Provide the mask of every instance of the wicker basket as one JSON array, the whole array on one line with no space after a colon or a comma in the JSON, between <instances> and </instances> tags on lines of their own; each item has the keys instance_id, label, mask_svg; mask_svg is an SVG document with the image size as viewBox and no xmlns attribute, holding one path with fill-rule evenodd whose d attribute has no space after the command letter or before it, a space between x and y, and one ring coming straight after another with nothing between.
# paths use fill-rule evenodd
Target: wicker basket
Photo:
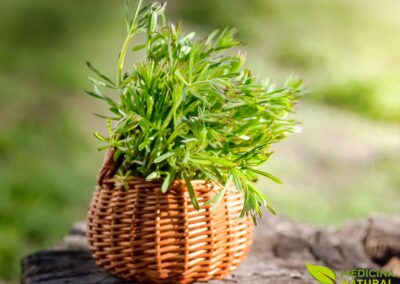
<instances>
[{"instance_id":1,"label":"wicker basket","mask_svg":"<svg viewBox=\"0 0 400 284\"><path fill-rule=\"evenodd\" d=\"M103 180L96 190L94 194L88 215L88 238L91 250L97 264L108 272L127 280L135 280L140 282L169 283L190 283L196 281L206 281L212 279L221 279L237 268L248 252L252 239L252 221L247 218L239 218L243 203L241 195L234 186L227 188L225 195L215 211L204 203L222 189L216 184L199 180L192 181L200 206L200 210L196 212L191 203L186 184L180 181L175 181L166 193L160 192L161 184L157 182L149 182L137 177L129 182L129 189L116 188L114 181L110 179Z\"/></svg>"}]
</instances>

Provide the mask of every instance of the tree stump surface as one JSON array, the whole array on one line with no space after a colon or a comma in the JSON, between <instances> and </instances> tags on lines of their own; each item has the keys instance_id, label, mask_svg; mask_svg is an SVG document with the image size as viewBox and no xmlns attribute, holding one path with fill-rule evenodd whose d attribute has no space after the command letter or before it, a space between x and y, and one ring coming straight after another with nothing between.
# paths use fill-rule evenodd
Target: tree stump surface
<instances>
[{"instance_id":1,"label":"tree stump surface","mask_svg":"<svg viewBox=\"0 0 400 284\"><path fill-rule=\"evenodd\" d=\"M376 215L363 220L346 222L339 230L332 227L319 227L293 221L283 217L276 217L266 216L255 229L254 243L247 259L231 276L221 281L210 281L210 283L281 284L290 284L317 283L306 270L305 263L327 266L336 271L357 268L384 269L392 270L397 276L391 280L391 284L400 283L400 217L381 215ZM63 239L57 246L26 256L22 261L22 277L21 282L25 284L41 284L72 283L93 284L97 283L108 284L120 284L133 283L121 280L106 273L96 266L88 250L85 234L86 230L85 222L78 222L72 228L70 234Z\"/></svg>"}]
</instances>

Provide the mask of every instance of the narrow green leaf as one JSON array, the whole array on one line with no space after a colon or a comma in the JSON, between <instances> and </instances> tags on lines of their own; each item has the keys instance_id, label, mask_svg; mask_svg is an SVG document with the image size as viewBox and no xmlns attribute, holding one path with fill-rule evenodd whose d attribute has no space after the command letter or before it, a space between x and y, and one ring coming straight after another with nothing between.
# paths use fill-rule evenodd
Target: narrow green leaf
<instances>
[{"instance_id":1,"label":"narrow green leaf","mask_svg":"<svg viewBox=\"0 0 400 284\"><path fill-rule=\"evenodd\" d=\"M187 164L189 160L190 156L190 152L186 152L186 153L182 161L183 164Z\"/></svg>"},{"instance_id":2,"label":"narrow green leaf","mask_svg":"<svg viewBox=\"0 0 400 284\"><path fill-rule=\"evenodd\" d=\"M276 215L277 215L277 214L274 208L268 203L265 204L265 205L267 209L272 213L270 214Z\"/></svg>"},{"instance_id":3,"label":"narrow green leaf","mask_svg":"<svg viewBox=\"0 0 400 284\"><path fill-rule=\"evenodd\" d=\"M263 171L252 168L247 168L245 169L253 172L254 172L258 174L266 177L280 184L283 184L281 180L278 178L274 176L273 175Z\"/></svg>"},{"instance_id":4,"label":"narrow green leaf","mask_svg":"<svg viewBox=\"0 0 400 284\"><path fill-rule=\"evenodd\" d=\"M218 207L218 206L224 195L226 190L225 186L221 191L220 191L213 197L207 201L206 201L205 205L215 204L213 206L213 210Z\"/></svg>"},{"instance_id":5,"label":"narrow green leaf","mask_svg":"<svg viewBox=\"0 0 400 284\"><path fill-rule=\"evenodd\" d=\"M91 82L96 86L101 87L106 87L112 89L119 89L116 86L108 84L109 83L104 82L90 76L88 77Z\"/></svg>"},{"instance_id":6,"label":"narrow green leaf","mask_svg":"<svg viewBox=\"0 0 400 284\"><path fill-rule=\"evenodd\" d=\"M126 0L125 3L124 9L125 15L125 20L127 28L127 32L129 32L131 28L132 22L132 21L129 16L129 0Z\"/></svg>"},{"instance_id":7,"label":"narrow green leaf","mask_svg":"<svg viewBox=\"0 0 400 284\"><path fill-rule=\"evenodd\" d=\"M134 51L138 51L143 49L147 46L144 44L139 44L141 45L137 45L131 48L133 49L130 50Z\"/></svg>"},{"instance_id":8,"label":"narrow green leaf","mask_svg":"<svg viewBox=\"0 0 400 284\"><path fill-rule=\"evenodd\" d=\"M174 155L174 153L172 152L168 152L164 154L161 154L163 155L157 157L154 161L155 164L159 163L168 158Z\"/></svg>"},{"instance_id":9,"label":"narrow green leaf","mask_svg":"<svg viewBox=\"0 0 400 284\"><path fill-rule=\"evenodd\" d=\"M234 183L238 191L243 193L242 183L239 176L237 172L237 170L233 169L232 171L232 175Z\"/></svg>"},{"instance_id":10,"label":"narrow green leaf","mask_svg":"<svg viewBox=\"0 0 400 284\"><path fill-rule=\"evenodd\" d=\"M91 91L85 90L84 90L86 94L87 94L93 97L104 100L105 99L104 96L101 95Z\"/></svg>"},{"instance_id":11,"label":"narrow green leaf","mask_svg":"<svg viewBox=\"0 0 400 284\"><path fill-rule=\"evenodd\" d=\"M109 140L108 138L104 137L100 134L98 132L94 132L94 136L101 141L106 142L110 141Z\"/></svg>"},{"instance_id":12,"label":"narrow green leaf","mask_svg":"<svg viewBox=\"0 0 400 284\"><path fill-rule=\"evenodd\" d=\"M200 162L214 163L225 166L232 167L235 165L234 163L227 159L212 157L208 157L200 156L202 157L196 156L192 159Z\"/></svg>"},{"instance_id":13,"label":"narrow green leaf","mask_svg":"<svg viewBox=\"0 0 400 284\"><path fill-rule=\"evenodd\" d=\"M186 184L188 188L189 194L191 201L191 202L193 206L197 211L200 210L200 209L195 192L190 180L185 172L184 174L183 172L183 176Z\"/></svg>"},{"instance_id":14,"label":"narrow green leaf","mask_svg":"<svg viewBox=\"0 0 400 284\"><path fill-rule=\"evenodd\" d=\"M215 210L219 205L222 199L225 194L227 188L229 184L232 180L232 175L229 175L222 190L215 196L206 202L205 204L208 205L212 203L213 203L212 210Z\"/></svg>"},{"instance_id":15,"label":"narrow green leaf","mask_svg":"<svg viewBox=\"0 0 400 284\"><path fill-rule=\"evenodd\" d=\"M189 84L183 76L179 70L180 69L176 69L175 74L179 80L185 84L185 85L189 85Z\"/></svg>"},{"instance_id":16,"label":"narrow green leaf","mask_svg":"<svg viewBox=\"0 0 400 284\"><path fill-rule=\"evenodd\" d=\"M104 80L113 86L115 86L115 83L106 76L103 74L97 69L89 62L86 62L86 64L90 70L91 70L97 75Z\"/></svg>"},{"instance_id":17,"label":"narrow green leaf","mask_svg":"<svg viewBox=\"0 0 400 284\"><path fill-rule=\"evenodd\" d=\"M99 92L93 92L85 90L86 94L87 94L93 97L104 100L105 101L111 106L117 108L119 108L118 107L117 103L110 98L104 95Z\"/></svg>"},{"instance_id":18,"label":"narrow green leaf","mask_svg":"<svg viewBox=\"0 0 400 284\"><path fill-rule=\"evenodd\" d=\"M108 119L109 117L108 116L96 113L91 113L95 116L103 119Z\"/></svg>"},{"instance_id":19,"label":"narrow green leaf","mask_svg":"<svg viewBox=\"0 0 400 284\"><path fill-rule=\"evenodd\" d=\"M212 40L218 35L219 31L220 30L214 30L207 38L205 44L207 45L211 44Z\"/></svg>"},{"instance_id":20,"label":"narrow green leaf","mask_svg":"<svg viewBox=\"0 0 400 284\"><path fill-rule=\"evenodd\" d=\"M164 180L162 185L161 190L163 193L167 192L167 191L169 188L171 184L175 177L175 171L173 170L170 171L172 172L168 172L167 175Z\"/></svg>"},{"instance_id":21,"label":"narrow green leaf","mask_svg":"<svg viewBox=\"0 0 400 284\"><path fill-rule=\"evenodd\" d=\"M159 173L157 171L153 171L155 172L150 173L146 178L147 181L151 181L160 177Z\"/></svg>"},{"instance_id":22,"label":"narrow green leaf","mask_svg":"<svg viewBox=\"0 0 400 284\"><path fill-rule=\"evenodd\" d=\"M113 158L115 162L116 161L122 156L124 152L122 150L118 149L114 152Z\"/></svg>"}]
</instances>

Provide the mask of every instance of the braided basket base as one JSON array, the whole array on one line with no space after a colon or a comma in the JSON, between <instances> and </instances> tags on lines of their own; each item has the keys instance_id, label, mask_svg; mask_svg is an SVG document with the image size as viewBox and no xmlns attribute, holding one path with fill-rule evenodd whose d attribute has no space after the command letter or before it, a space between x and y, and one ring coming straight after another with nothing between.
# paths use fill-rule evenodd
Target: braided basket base
<instances>
[{"instance_id":1,"label":"braided basket base","mask_svg":"<svg viewBox=\"0 0 400 284\"><path fill-rule=\"evenodd\" d=\"M252 239L252 221L248 218L239 218L243 203L241 195L234 186L228 188L219 206L214 210L204 203L222 189L219 185L199 180L192 181L200 206L200 210L196 212L191 203L186 184L179 181L173 183L167 193L161 193L161 183L149 182L142 179L135 179L130 182L128 190L115 188L113 181L104 182L102 186L96 188L88 214L88 238L92 253L98 265L110 273L127 280L135 280L140 282L167 283L190 283L196 281L207 281L211 279L221 279L237 268L248 252Z\"/></svg>"}]
</instances>

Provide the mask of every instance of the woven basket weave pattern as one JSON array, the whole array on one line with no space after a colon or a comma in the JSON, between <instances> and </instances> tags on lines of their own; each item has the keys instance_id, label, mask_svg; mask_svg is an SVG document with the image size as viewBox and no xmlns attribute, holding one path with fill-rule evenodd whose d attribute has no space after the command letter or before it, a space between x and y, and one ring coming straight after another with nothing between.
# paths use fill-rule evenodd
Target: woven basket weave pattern
<instances>
[{"instance_id":1,"label":"woven basket weave pattern","mask_svg":"<svg viewBox=\"0 0 400 284\"><path fill-rule=\"evenodd\" d=\"M110 181L98 186L94 194L88 215L88 239L94 257L98 265L107 271L124 279L158 283L190 283L194 281L206 281L212 279L222 279L235 269L247 254L252 240L252 221L247 218L239 218L243 203L241 195L233 186L227 188L225 195L216 210L211 210L210 206L203 204L222 189L213 183L197 180L192 182L200 205L200 210L196 212L191 203L186 185L178 181L173 182L167 193L160 192L161 183L148 182L142 179L135 179L130 182L128 190L115 188L114 183Z\"/></svg>"}]
</instances>

